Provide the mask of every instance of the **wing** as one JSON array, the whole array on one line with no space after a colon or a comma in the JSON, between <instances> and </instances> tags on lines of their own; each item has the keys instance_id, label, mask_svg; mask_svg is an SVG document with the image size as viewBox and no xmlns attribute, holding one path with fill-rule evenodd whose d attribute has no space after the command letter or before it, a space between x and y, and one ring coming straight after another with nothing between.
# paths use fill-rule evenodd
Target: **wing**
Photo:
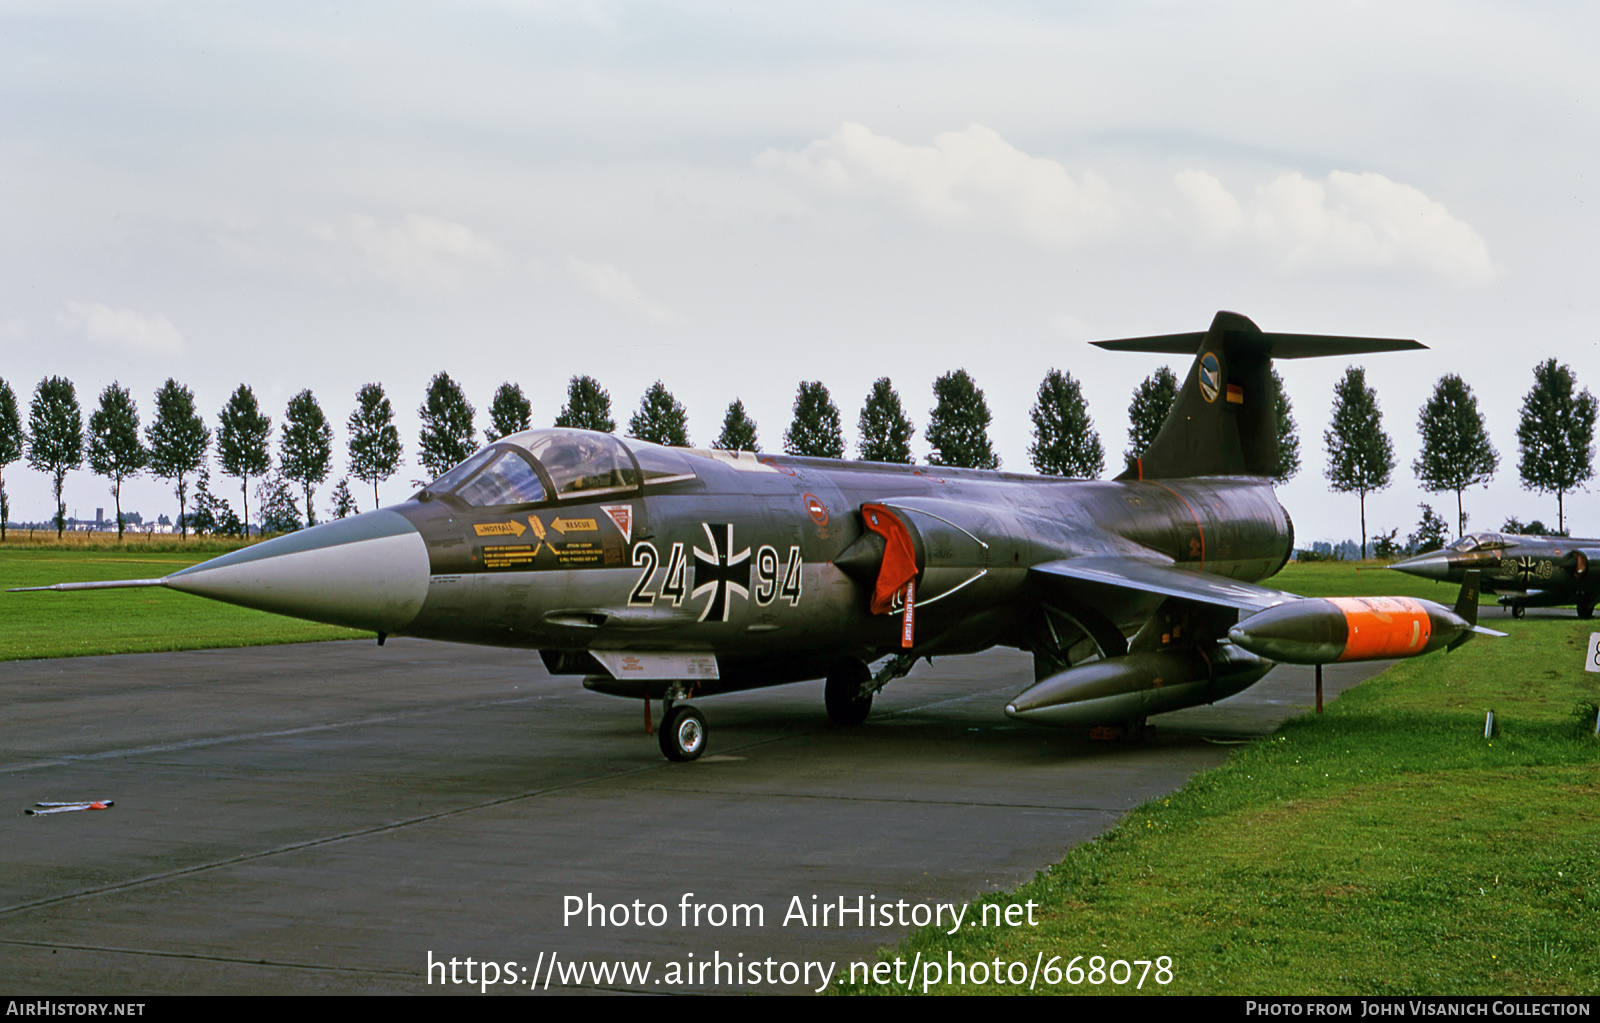
<instances>
[{"instance_id":1,"label":"wing","mask_svg":"<svg viewBox=\"0 0 1600 1023\"><path fill-rule=\"evenodd\" d=\"M1053 579L1062 579L1124 591L1164 595L1252 613L1300 598L1293 594L1222 577L1178 569L1158 562L1126 558L1089 557L1058 560L1033 566L1031 571Z\"/></svg>"}]
</instances>

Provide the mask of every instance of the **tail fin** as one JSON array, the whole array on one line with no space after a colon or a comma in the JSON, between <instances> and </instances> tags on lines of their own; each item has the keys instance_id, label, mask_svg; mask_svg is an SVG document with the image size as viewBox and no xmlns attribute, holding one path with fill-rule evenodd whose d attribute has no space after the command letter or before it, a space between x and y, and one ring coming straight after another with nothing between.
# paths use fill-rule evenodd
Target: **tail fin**
<instances>
[{"instance_id":1,"label":"tail fin","mask_svg":"<svg viewBox=\"0 0 1600 1023\"><path fill-rule=\"evenodd\" d=\"M1478 621L1480 586L1480 574L1478 569L1465 571L1459 596L1453 611L1469 625L1476 626Z\"/></svg>"},{"instance_id":2,"label":"tail fin","mask_svg":"<svg viewBox=\"0 0 1600 1023\"><path fill-rule=\"evenodd\" d=\"M1155 479L1215 475L1272 476L1277 463L1277 426L1270 373L1271 359L1350 355L1426 348L1414 340L1367 338L1262 332L1251 320L1237 313L1217 312L1209 331L1097 342L1096 346L1115 351L1134 351L1173 355L1197 353L1193 366L1181 386L1168 417L1146 453L1118 479Z\"/></svg>"}]
</instances>

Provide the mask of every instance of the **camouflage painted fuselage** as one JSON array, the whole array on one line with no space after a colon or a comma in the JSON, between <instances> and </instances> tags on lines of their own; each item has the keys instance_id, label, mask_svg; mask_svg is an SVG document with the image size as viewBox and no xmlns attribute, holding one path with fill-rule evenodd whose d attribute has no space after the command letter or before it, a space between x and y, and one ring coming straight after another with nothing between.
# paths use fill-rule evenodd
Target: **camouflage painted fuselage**
<instances>
[{"instance_id":1,"label":"camouflage painted fuselage","mask_svg":"<svg viewBox=\"0 0 1600 1023\"><path fill-rule=\"evenodd\" d=\"M1443 550L1422 554L1391 565L1392 569L1441 582L1460 583L1467 571L1479 571L1483 592L1506 594L1500 602L1513 608L1576 605L1582 618L1590 617L1600 592L1600 567L1592 563L1600 556L1600 540L1559 537L1542 537L1495 533L1471 533Z\"/></svg>"},{"instance_id":2,"label":"camouflage painted fuselage","mask_svg":"<svg viewBox=\"0 0 1600 1023\"><path fill-rule=\"evenodd\" d=\"M1256 479L1143 482L1071 481L1004 473L716 452L686 452L694 477L591 500L576 498L515 507L475 508L446 494L393 507L415 527L426 547L429 578L425 597L413 618L386 631L437 639L540 649L554 669L593 674L593 662L557 655L572 651L704 652L717 656L721 684L702 691L820 678L842 655L866 661L901 650L900 618L868 610L868 586L835 567L834 560L862 536L861 504L884 502L912 523L923 546L914 613L917 653L968 653L998 644L1024 647L1028 619L1041 597L1031 566L1067 557L1106 556L1171 559L1178 567L1254 582L1279 570L1293 543L1288 519L1268 486ZM1129 594L1095 609L1125 632L1137 626L1162 602L1158 595Z\"/></svg>"}]
</instances>

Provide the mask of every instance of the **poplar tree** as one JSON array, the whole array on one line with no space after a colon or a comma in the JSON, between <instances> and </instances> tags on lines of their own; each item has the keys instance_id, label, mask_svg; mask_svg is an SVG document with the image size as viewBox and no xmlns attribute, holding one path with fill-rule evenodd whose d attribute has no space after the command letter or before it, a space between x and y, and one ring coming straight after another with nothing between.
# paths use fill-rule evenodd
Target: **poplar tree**
<instances>
[{"instance_id":1,"label":"poplar tree","mask_svg":"<svg viewBox=\"0 0 1600 1023\"><path fill-rule=\"evenodd\" d=\"M819 381L800 383L793 408L793 421L784 436L785 451L792 455L819 457L838 459L844 456L844 443L839 413L825 385Z\"/></svg>"},{"instance_id":2,"label":"poplar tree","mask_svg":"<svg viewBox=\"0 0 1600 1023\"><path fill-rule=\"evenodd\" d=\"M1447 374L1440 378L1431 397L1419 413L1418 426L1422 443L1420 452L1412 467L1425 490L1431 493L1455 491L1458 509L1458 535L1464 534L1466 521L1462 499L1463 489L1490 482L1498 466L1498 455L1487 435L1485 423L1472 390L1457 374Z\"/></svg>"},{"instance_id":3,"label":"poplar tree","mask_svg":"<svg viewBox=\"0 0 1600 1023\"><path fill-rule=\"evenodd\" d=\"M188 475L201 469L211 438L210 432L197 412L192 391L169 378L155 395L155 418L146 431L150 471L157 477L173 481L180 506L178 518L181 538L186 540L188 525L186 514Z\"/></svg>"},{"instance_id":4,"label":"poplar tree","mask_svg":"<svg viewBox=\"0 0 1600 1023\"><path fill-rule=\"evenodd\" d=\"M203 467L199 472L194 500L194 511L191 518L197 536L222 531L221 526L226 518L236 523L237 519L225 500L214 495L209 491L210 477L209 470Z\"/></svg>"},{"instance_id":5,"label":"poplar tree","mask_svg":"<svg viewBox=\"0 0 1600 1023\"><path fill-rule=\"evenodd\" d=\"M1381 427L1381 415L1374 390L1366 386L1364 368L1349 366L1345 375L1336 385L1331 424L1324 437L1328 452L1326 475L1334 491L1344 493L1354 492L1359 495L1361 512L1361 560L1366 558L1365 496L1388 487L1393 466L1392 443Z\"/></svg>"},{"instance_id":6,"label":"poplar tree","mask_svg":"<svg viewBox=\"0 0 1600 1023\"><path fill-rule=\"evenodd\" d=\"M490 427L485 430L486 441L493 442L511 434L531 429L531 404L517 384L508 382L500 385L493 396L489 410Z\"/></svg>"},{"instance_id":7,"label":"poplar tree","mask_svg":"<svg viewBox=\"0 0 1600 1023\"><path fill-rule=\"evenodd\" d=\"M1300 469L1300 448L1296 424L1292 414L1292 405L1287 395L1284 383L1275 367L1270 372L1276 419L1278 448L1277 463L1271 478L1279 484L1287 483Z\"/></svg>"},{"instance_id":8,"label":"poplar tree","mask_svg":"<svg viewBox=\"0 0 1600 1023\"><path fill-rule=\"evenodd\" d=\"M270 418L261 412L253 391L248 385L241 384L229 399L219 418L218 445L219 460L224 474L240 478L243 515L242 531L244 536L249 537L248 486L250 477L265 476L270 466L269 440L272 427Z\"/></svg>"},{"instance_id":9,"label":"poplar tree","mask_svg":"<svg viewBox=\"0 0 1600 1023\"><path fill-rule=\"evenodd\" d=\"M350 471L356 477L372 485L374 494L374 508L379 507L378 484L394 475L402 461L402 447L397 428L394 424L392 407L380 384L368 383L358 391L356 408L347 420Z\"/></svg>"},{"instance_id":10,"label":"poplar tree","mask_svg":"<svg viewBox=\"0 0 1600 1023\"><path fill-rule=\"evenodd\" d=\"M630 435L639 439L668 446L689 447L686 410L664 386L658 379L647 391L643 397L639 408L631 418L629 425Z\"/></svg>"},{"instance_id":11,"label":"poplar tree","mask_svg":"<svg viewBox=\"0 0 1600 1023\"><path fill-rule=\"evenodd\" d=\"M1446 522L1426 503L1418 503L1422 513L1417 530L1408 536L1408 545L1414 553L1424 553L1443 548L1448 538ZM1517 530L1506 530L1511 533Z\"/></svg>"},{"instance_id":12,"label":"poplar tree","mask_svg":"<svg viewBox=\"0 0 1600 1023\"><path fill-rule=\"evenodd\" d=\"M305 501L305 522L307 526L316 524L313 503L314 487L326 479L330 472L333 436L331 427L311 391L307 388L291 398L286 409L284 429L280 445L280 471L283 478L301 485Z\"/></svg>"},{"instance_id":13,"label":"poplar tree","mask_svg":"<svg viewBox=\"0 0 1600 1023\"><path fill-rule=\"evenodd\" d=\"M98 408L90 415L87 457L91 468L95 473L111 480L116 512L116 519L119 543L124 539L125 524L120 505L120 490L124 480L138 475L149 462L149 453L140 440L137 408L128 391L114 382L102 391Z\"/></svg>"},{"instance_id":14,"label":"poplar tree","mask_svg":"<svg viewBox=\"0 0 1600 1023\"><path fill-rule=\"evenodd\" d=\"M51 377L41 381L36 389L30 411L30 440L28 459L31 468L52 475L57 507L55 519L59 541L64 533L65 515L63 492L65 473L81 466L83 454L83 424L81 411L72 382L60 377Z\"/></svg>"},{"instance_id":15,"label":"poplar tree","mask_svg":"<svg viewBox=\"0 0 1600 1023\"><path fill-rule=\"evenodd\" d=\"M1177 377L1169 367L1161 366L1136 388L1128 409L1129 419L1129 446L1124 455L1127 468L1132 468L1148 449L1163 425L1176 398L1178 387Z\"/></svg>"},{"instance_id":16,"label":"poplar tree","mask_svg":"<svg viewBox=\"0 0 1600 1023\"><path fill-rule=\"evenodd\" d=\"M1586 388L1575 396L1575 379L1569 367L1558 363L1552 358L1535 367L1535 384L1524 399L1518 431L1518 439L1521 456L1519 470L1525 488L1558 495L1558 530L1564 533L1564 495L1591 478L1596 407L1596 400Z\"/></svg>"},{"instance_id":17,"label":"poplar tree","mask_svg":"<svg viewBox=\"0 0 1600 1023\"><path fill-rule=\"evenodd\" d=\"M6 539L6 524L9 519L9 499L4 487L3 471L6 466L20 459L23 455L27 439L22 428L19 409L14 391L6 381L0 378L0 544Z\"/></svg>"},{"instance_id":18,"label":"poplar tree","mask_svg":"<svg viewBox=\"0 0 1600 1023\"><path fill-rule=\"evenodd\" d=\"M616 428L612 415L609 395L593 377L585 376L573 376L569 384L567 402L555 420L554 426L614 433Z\"/></svg>"},{"instance_id":19,"label":"poplar tree","mask_svg":"<svg viewBox=\"0 0 1600 1023\"><path fill-rule=\"evenodd\" d=\"M1104 469L1104 450L1090 416L1078 382L1069 374L1052 368L1041 383L1031 414L1034 425L1034 441L1028 451L1036 471L1046 474L1088 478L1098 477Z\"/></svg>"},{"instance_id":20,"label":"poplar tree","mask_svg":"<svg viewBox=\"0 0 1600 1023\"><path fill-rule=\"evenodd\" d=\"M741 400L736 399L728 406L721 432L711 446L723 450L757 452L761 451L758 440L756 424L747 414Z\"/></svg>"},{"instance_id":21,"label":"poplar tree","mask_svg":"<svg viewBox=\"0 0 1600 1023\"><path fill-rule=\"evenodd\" d=\"M351 493L348 483L348 478L341 478L332 493L332 515L334 519L342 519L359 513L359 509Z\"/></svg>"},{"instance_id":22,"label":"poplar tree","mask_svg":"<svg viewBox=\"0 0 1600 1023\"><path fill-rule=\"evenodd\" d=\"M261 511L260 531L264 535L271 533L286 533L299 530L301 525L293 491L289 484L280 473L264 478L258 484L256 494Z\"/></svg>"},{"instance_id":23,"label":"poplar tree","mask_svg":"<svg viewBox=\"0 0 1600 1023\"><path fill-rule=\"evenodd\" d=\"M916 430L905 414L900 398L887 377L876 380L858 418L858 430L860 435L859 456L861 460L909 464L914 461L909 442Z\"/></svg>"},{"instance_id":24,"label":"poplar tree","mask_svg":"<svg viewBox=\"0 0 1600 1023\"><path fill-rule=\"evenodd\" d=\"M998 469L1001 460L993 451L987 432L992 419L983 393L963 368L939 377L932 386L937 404L930 412L925 438L931 449L929 456L930 464L965 468Z\"/></svg>"},{"instance_id":25,"label":"poplar tree","mask_svg":"<svg viewBox=\"0 0 1600 1023\"><path fill-rule=\"evenodd\" d=\"M418 456L431 477L437 477L472 454L476 449L473 421L474 411L459 385L443 371L432 379L427 389L424 403L417 410L422 423Z\"/></svg>"}]
</instances>

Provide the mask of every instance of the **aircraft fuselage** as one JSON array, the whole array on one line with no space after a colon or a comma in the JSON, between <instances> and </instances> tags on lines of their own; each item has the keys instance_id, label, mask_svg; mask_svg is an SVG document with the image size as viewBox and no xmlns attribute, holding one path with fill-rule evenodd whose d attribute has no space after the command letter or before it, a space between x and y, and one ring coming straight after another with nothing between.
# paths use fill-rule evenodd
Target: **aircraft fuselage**
<instances>
[{"instance_id":1,"label":"aircraft fuselage","mask_svg":"<svg viewBox=\"0 0 1600 1023\"><path fill-rule=\"evenodd\" d=\"M869 502L885 503L911 522L924 548L915 601L916 650L948 654L976 651L998 643L1019 646L1028 610L1037 601L1027 569L1036 564L1072 556L1164 556L1184 568L1252 582L1273 574L1286 561L1292 540L1288 519L1267 485L1251 478L1136 482L1068 481L1001 473L718 453L691 455L695 478L624 494L511 508L476 509L448 496L396 505L427 545L429 580L426 598L413 619L388 631L431 638L558 651L713 652L721 661L723 687L819 677L843 653L867 660L902 649L899 617L868 612L864 586L833 563L863 532L859 508ZM1141 594L1119 606L1099 609L1120 627L1131 628L1147 617L1160 598Z\"/></svg>"}]
</instances>

